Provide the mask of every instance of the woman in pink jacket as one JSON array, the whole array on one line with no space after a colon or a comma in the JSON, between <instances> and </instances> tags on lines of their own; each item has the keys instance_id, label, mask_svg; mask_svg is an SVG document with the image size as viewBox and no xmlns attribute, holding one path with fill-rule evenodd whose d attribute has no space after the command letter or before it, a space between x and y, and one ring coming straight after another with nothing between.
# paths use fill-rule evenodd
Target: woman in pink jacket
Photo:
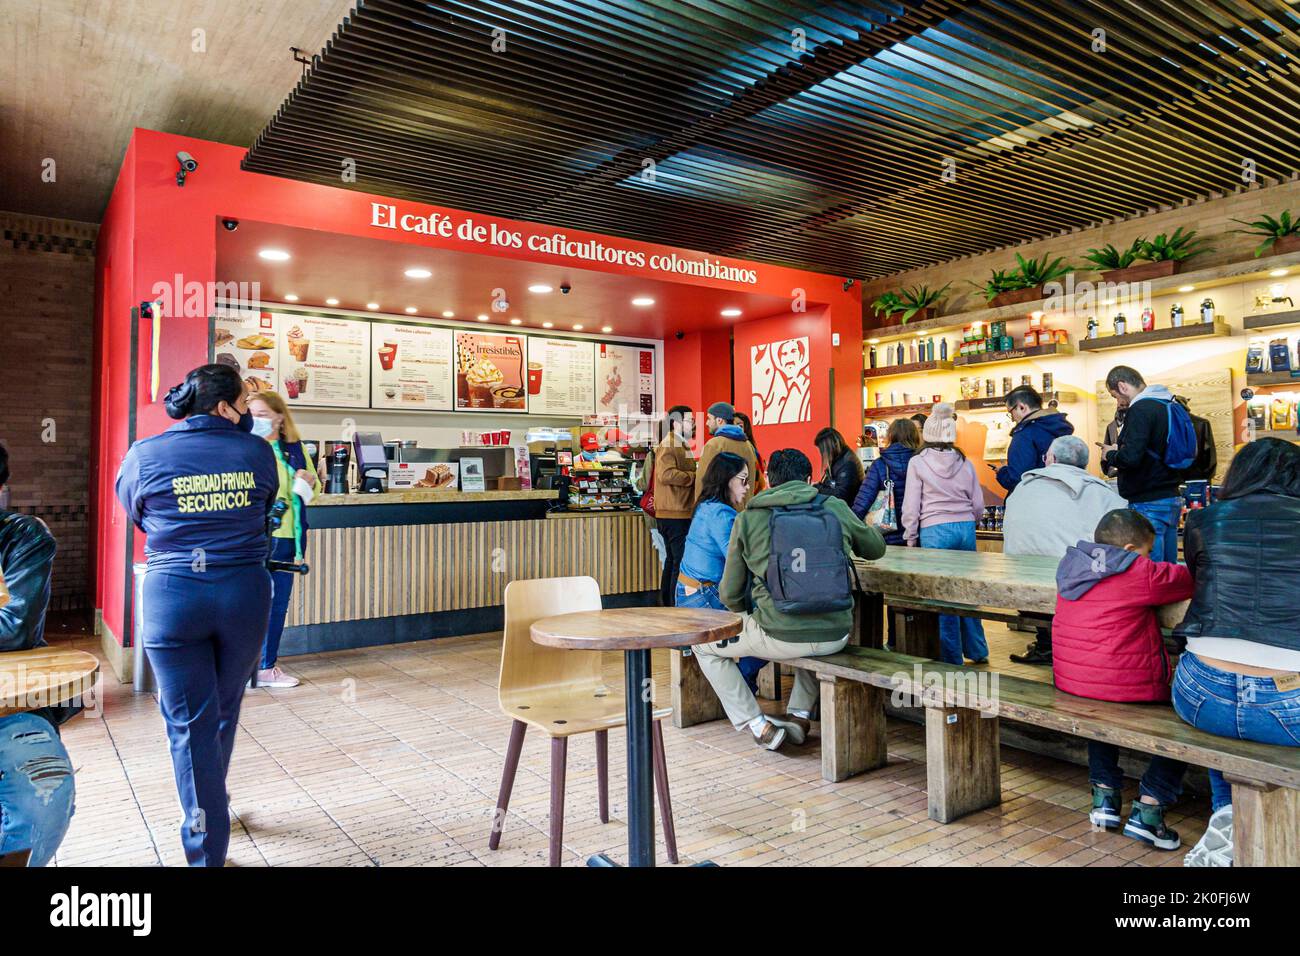
<instances>
[{"instance_id":1,"label":"woman in pink jacket","mask_svg":"<svg viewBox=\"0 0 1300 956\"><path fill-rule=\"evenodd\" d=\"M935 404L923 428L924 448L909 461L902 513L904 537L908 546L966 551L976 551L976 525L984 510L984 494L973 465L955 445L957 428L954 406L948 403ZM942 661L962 665L964 656L976 663L987 661L988 651L981 620L974 618L940 614L939 625Z\"/></svg>"}]
</instances>

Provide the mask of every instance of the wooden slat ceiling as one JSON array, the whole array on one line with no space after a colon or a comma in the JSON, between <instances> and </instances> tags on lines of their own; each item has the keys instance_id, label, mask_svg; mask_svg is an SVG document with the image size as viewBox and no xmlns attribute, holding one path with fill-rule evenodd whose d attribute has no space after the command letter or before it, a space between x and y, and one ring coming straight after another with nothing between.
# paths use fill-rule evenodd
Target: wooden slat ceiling
<instances>
[{"instance_id":1,"label":"wooden slat ceiling","mask_svg":"<svg viewBox=\"0 0 1300 956\"><path fill-rule=\"evenodd\" d=\"M441 2L365 0L344 23L250 149L245 168L340 186L343 161L355 160L357 189L867 279L1240 187L1246 159L1261 182L1286 178L1300 168L1298 137L1300 15L1283 0L927 0L917 3L817 3L788 0ZM493 52L493 31L504 31L505 50ZM948 159L956 161L956 181L942 176Z\"/></svg>"}]
</instances>

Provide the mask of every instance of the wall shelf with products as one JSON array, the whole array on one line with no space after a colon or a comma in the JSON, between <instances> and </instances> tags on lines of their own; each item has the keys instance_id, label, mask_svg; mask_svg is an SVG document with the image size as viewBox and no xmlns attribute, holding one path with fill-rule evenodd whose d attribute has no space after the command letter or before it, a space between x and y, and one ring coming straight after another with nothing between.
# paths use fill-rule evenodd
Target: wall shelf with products
<instances>
[{"instance_id":1,"label":"wall shelf with products","mask_svg":"<svg viewBox=\"0 0 1300 956\"><path fill-rule=\"evenodd\" d=\"M1217 319L1212 323L1195 323L1175 328L1171 327L1116 335L1103 336L1095 339L1081 339L1078 344L1079 351L1099 351L1147 346L1185 340L1230 335L1232 330L1223 319Z\"/></svg>"},{"instance_id":2,"label":"wall shelf with products","mask_svg":"<svg viewBox=\"0 0 1300 956\"><path fill-rule=\"evenodd\" d=\"M935 335L951 332L960 332L963 326L959 323L953 324L961 316L938 316L928 319L864 330L864 338L881 343L914 337L924 333Z\"/></svg>"},{"instance_id":3,"label":"wall shelf with products","mask_svg":"<svg viewBox=\"0 0 1300 956\"><path fill-rule=\"evenodd\" d=\"M1066 343L1053 343L1049 345L1042 345L995 352L988 352L959 357L953 361L953 365L958 367L983 366L1058 356L1070 356L1076 354L1073 346Z\"/></svg>"},{"instance_id":4,"label":"wall shelf with products","mask_svg":"<svg viewBox=\"0 0 1300 956\"><path fill-rule=\"evenodd\" d=\"M1217 287L1270 278L1272 272L1281 268L1300 266L1300 252L1289 253L1233 262L1152 279L1140 284L1154 297L1176 292L1184 286L1195 286L1194 293ZM1035 311L1045 311L1049 302L1059 310L1074 312L1075 298L1084 298L1087 307L1091 307L1097 294L1097 286L1104 284L1100 275L1084 272L1086 279L1075 277L1075 283L1084 287L1083 291L1050 299L1042 299L996 307L988 307L935 317L926 321L937 323L924 331L936 332L957 330L976 323L987 323L1024 317ZM864 329L864 336L884 338L886 333L897 338L908 337L907 326L891 326L878 329ZM918 325L912 332L921 330Z\"/></svg>"},{"instance_id":5,"label":"wall shelf with products","mask_svg":"<svg viewBox=\"0 0 1300 956\"><path fill-rule=\"evenodd\" d=\"M953 403L956 410L969 411L1006 410L1006 395L1001 396L985 397L959 400ZM1069 391L1053 393L1051 397L1059 404L1070 404L1077 403L1080 399L1078 393Z\"/></svg>"},{"instance_id":6,"label":"wall shelf with products","mask_svg":"<svg viewBox=\"0 0 1300 956\"><path fill-rule=\"evenodd\" d=\"M1263 387L1283 385L1300 386L1300 371L1294 373L1287 371L1272 372L1247 373L1247 384L1252 387Z\"/></svg>"},{"instance_id":7,"label":"wall shelf with products","mask_svg":"<svg viewBox=\"0 0 1300 956\"><path fill-rule=\"evenodd\" d=\"M919 362L888 366L881 368L866 368L863 373L864 379L871 379L951 371L954 366L953 360L932 360L934 361Z\"/></svg>"},{"instance_id":8,"label":"wall shelf with products","mask_svg":"<svg viewBox=\"0 0 1300 956\"><path fill-rule=\"evenodd\" d=\"M1290 310L1286 311L1259 315L1246 316L1243 321L1244 327L1247 332L1251 331L1271 329L1300 325L1300 310Z\"/></svg>"},{"instance_id":9,"label":"wall shelf with products","mask_svg":"<svg viewBox=\"0 0 1300 956\"><path fill-rule=\"evenodd\" d=\"M929 415L933 406L932 402L899 405L867 407L864 412L868 420L891 419L902 417L909 417L919 413Z\"/></svg>"}]
</instances>

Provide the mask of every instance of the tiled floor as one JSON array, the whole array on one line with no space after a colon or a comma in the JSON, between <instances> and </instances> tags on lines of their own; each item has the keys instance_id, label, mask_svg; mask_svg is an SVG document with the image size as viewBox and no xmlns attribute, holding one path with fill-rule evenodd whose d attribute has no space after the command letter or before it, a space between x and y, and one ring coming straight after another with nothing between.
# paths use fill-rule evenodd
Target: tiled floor
<instances>
[{"instance_id":1,"label":"tiled floor","mask_svg":"<svg viewBox=\"0 0 1300 956\"><path fill-rule=\"evenodd\" d=\"M548 747L539 733L527 738L499 852L490 852L487 841L510 722L496 707L499 640L486 636L292 658L281 662L304 681L296 690L252 690L246 696L229 784L236 821L229 858L234 865L544 865L547 859ZM1086 769L1003 747L1003 804L945 826L927 819L923 735L914 723L890 721L888 767L834 785L822 782L816 740L788 756L762 751L723 721L665 733L678 840L684 863L707 859L729 865L1180 865L1182 853L1162 853L1115 834L1090 831ZM61 865L182 865L178 813L166 740L154 698L134 695L109 674L104 684L102 718L76 718L63 731L77 774L77 813L56 860ZM596 817L594 746L589 736L570 745L564 863L575 866L595 851L625 856L623 733L611 733L611 823L601 826ZM1169 815L1188 847L1199 837L1209 812L1204 800L1193 798ZM995 665L1028 637L989 627ZM655 673L660 699L666 699L667 658L656 655ZM610 681L621 687L621 661L612 655L606 663ZM1005 670L1046 678L1046 667Z\"/></svg>"}]
</instances>

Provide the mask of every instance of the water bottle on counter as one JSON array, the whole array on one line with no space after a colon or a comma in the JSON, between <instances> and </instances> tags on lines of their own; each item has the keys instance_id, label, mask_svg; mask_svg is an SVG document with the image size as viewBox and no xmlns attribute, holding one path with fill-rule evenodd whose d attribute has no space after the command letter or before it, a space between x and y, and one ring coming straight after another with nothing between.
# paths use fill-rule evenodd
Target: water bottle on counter
<instances>
[{"instance_id":1,"label":"water bottle on counter","mask_svg":"<svg viewBox=\"0 0 1300 956\"><path fill-rule=\"evenodd\" d=\"M1212 324L1215 320L1215 306L1213 300L1207 297L1202 303L1200 309L1200 321L1204 324Z\"/></svg>"},{"instance_id":2,"label":"water bottle on counter","mask_svg":"<svg viewBox=\"0 0 1300 956\"><path fill-rule=\"evenodd\" d=\"M1184 324L1184 309L1180 303L1175 303L1171 309L1171 327L1176 328L1181 328Z\"/></svg>"}]
</instances>

